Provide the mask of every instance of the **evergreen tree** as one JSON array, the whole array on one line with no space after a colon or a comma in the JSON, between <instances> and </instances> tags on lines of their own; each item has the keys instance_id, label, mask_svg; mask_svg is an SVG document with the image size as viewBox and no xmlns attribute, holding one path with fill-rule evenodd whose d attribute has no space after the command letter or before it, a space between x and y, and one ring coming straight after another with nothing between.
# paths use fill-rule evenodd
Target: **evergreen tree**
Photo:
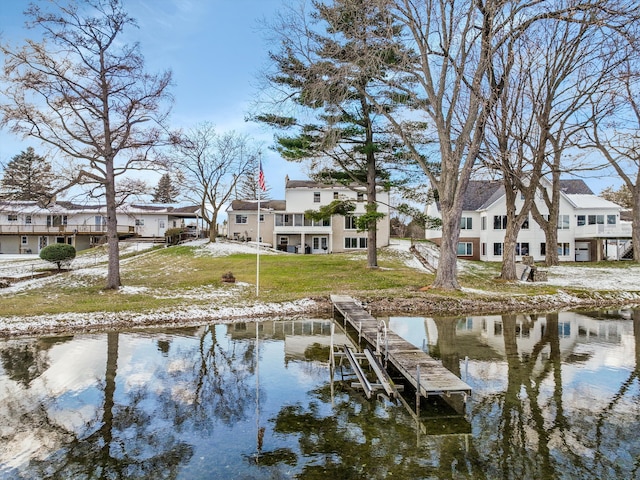
<instances>
[{"instance_id":1,"label":"evergreen tree","mask_svg":"<svg viewBox=\"0 0 640 480\"><path fill-rule=\"evenodd\" d=\"M28 147L27 150L13 157L11 161L5 166L2 180L0 180L0 198L8 200L16 200L37 201L45 204L50 202L53 195L53 176L51 164L43 157L35 154L33 147Z\"/></svg>"},{"instance_id":2,"label":"evergreen tree","mask_svg":"<svg viewBox=\"0 0 640 480\"><path fill-rule=\"evenodd\" d=\"M169 174L163 174L154 190L153 202L160 203L175 203L180 193L177 187L173 183Z\"/></svg>"},{"instance_id":3,"label":"evergreen tree","mask_svg":"<svg viewBox=\"0 0 640 480\"><path fill-rule=\"evenodd\" d=\"M236 199L247 200L258 200L258 192L260 195L260 200L269 200L271 188L267 185L265 192L260 188L259 183L258 174L254 171L247 173L239 180L236 195Z\"/></svg>"}]
</instances>

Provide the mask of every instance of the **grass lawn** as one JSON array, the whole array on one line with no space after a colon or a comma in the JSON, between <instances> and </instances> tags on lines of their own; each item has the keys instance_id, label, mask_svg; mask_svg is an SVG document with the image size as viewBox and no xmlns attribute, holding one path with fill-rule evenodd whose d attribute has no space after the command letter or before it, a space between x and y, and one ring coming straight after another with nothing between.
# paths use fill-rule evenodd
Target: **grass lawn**
<instances>
[{"instance_id":1,"label":"grass lawn","mask_svg":"<svg viewBox=\"0 0 640 480\"><path fill-rule=\"evenodd\" d=\"M37 287L14 294L5 295L0 298L0 310L3 316L24 316L70 312L114 312L128 310L137 312L199 304L238 305L256 300L256 256L252 254L236 254L218 257L203 254L198 246L177 246L146 251L123 260L121 264L121 277L126 293L103 290L105 273L81 275L82 270L63 273ZM459 280L465 291L445 292L432 289L419 291L433 282L433 275L417 271L404 263L403 252L383 248L379 254L379 269L367 269L365 253L321 255L260 255L260 302L283 302L313 297L326 297L332 294L345 294L362 298L377 296L397 297L428 296L472 297L476 295L531 295L556 293L558 289L552 285L502 281L497 278L500 272L500 263L467 262L459 274ZM250 284L244 288L221 282L222 274L231 271L240 284ZM611 262L614 267L625 268L625 262ZM106 265L98 265L98 269L106 269Z\"/></svg>"}]
</instances>

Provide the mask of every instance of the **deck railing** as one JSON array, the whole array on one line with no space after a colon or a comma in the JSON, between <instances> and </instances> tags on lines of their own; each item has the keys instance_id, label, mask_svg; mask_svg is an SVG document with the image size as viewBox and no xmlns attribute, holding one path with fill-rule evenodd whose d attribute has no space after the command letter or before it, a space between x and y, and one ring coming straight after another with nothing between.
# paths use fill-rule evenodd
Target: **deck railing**
<instances>
[{"instance_id":1,"label":"deck railing","mask_svg":"<svg viewBox=\"0 0 640 480\"><path fill-rule=\"evenodd\" d=\"M76 225L72 224L52 226L31 224L25 225L0 225L0 234L35 235L49 235L94 234L100 234L101 235L106 233L106 226L100 225ZM135 233L135 227L127 225L118 225L117 230L119 234Z\"/></svg>"}]
</instances>

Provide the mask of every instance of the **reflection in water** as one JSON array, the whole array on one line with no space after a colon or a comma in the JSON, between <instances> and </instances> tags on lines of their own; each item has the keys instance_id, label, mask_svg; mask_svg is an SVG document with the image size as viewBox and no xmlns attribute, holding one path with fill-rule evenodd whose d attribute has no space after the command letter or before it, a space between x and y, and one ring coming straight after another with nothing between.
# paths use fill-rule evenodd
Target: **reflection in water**
<instances>
[{"instance_id":1,"label":"reflection in water","mask_svg":"<svg viewBox=\"0 0 640 480\"><path fill-rule=\"evenodd\" d=\"M390 327L438 359L472 386L473 394L464 423L427 408L417 420L404 407L383 399L368 401L349 382L329 382L330 320L318 320L210 325L195 328L11 340L0 343L0 478L324 478L357 478L574 479L640 478L639 399L640 311L597 312L436 318L390 318Z\"/></svg>"}]
</instances>

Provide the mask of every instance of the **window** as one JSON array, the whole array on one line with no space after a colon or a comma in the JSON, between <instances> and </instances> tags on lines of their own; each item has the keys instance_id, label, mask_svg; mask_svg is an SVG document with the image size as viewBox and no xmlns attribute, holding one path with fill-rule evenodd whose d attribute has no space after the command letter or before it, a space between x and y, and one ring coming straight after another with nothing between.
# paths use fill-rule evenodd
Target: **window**
<instances>
[{"instance_id":1,"label":"window","mask_svg":"<svg viewBox=\"0 0 640 480\"><path fill-rule=\"evenodd\" d=\"M247 216L245 215L236 215L236 218L235 223L238 224L246 224L247 222Z\"/></svg>"},{"instance_id":2,"label":"window","mask_svg":"<svg viewBox=\"0 0 640 480\"><path fill-rule=\"evenodd\" d=\"M260 214L259 217L259 222L264 222L264 214Z\"/></svg>"},{"instance_id":3,"label":"window","mask_svg":"<svg viewBox=\"0 0 640 480\"><path fill-rule=\"evenodd\" d=\"M493 229L496 230L501 230L506 229L507 220L507 216L505 215L501 216L497 215L495 216L494 217L494 224Z\"/></svg>"},{"instance_id":4,"label":"window","mask_svg":"<svg viewBox=\"0 0 640 480\"><path fill-rule=\"evenodd\" d=\"M464 230L469 230L473 228L472 225L472 217L461 217L461 221L460 228Z\"/></svg>"},{"instance_id":5,"label":"window","mask_svg":"<svg viewBox=\"0 0 640 480\"><path fill-rule=\"evenodd\" d=\"M289 237L285 236L281 236L280 238L279 236L279 244L282 245L288 245L289 241Z\"/></svg>"},{"instance_id":6,"label":"window","mask_svg":"<svg viewBox=\"0 0 640 480\"><path fill-rule=\"evenodd\" d=\"M570 337L571 331L571 327L570 323L566 322L558 322L558 329L559 337L562 338L566 338Z\"/></svg>"},{"instance_id":7,"label":"window","mask_svg":"<svg viewBox=\"0 0 640 480\"><path fill-rule=\"evenodd\" d=\"M351 249L358 248L358 238L354 237L345 237L345 249Z\"/></svg>"},{"instance_id":8,"label":"window","mask_svg":"<svg viewBox=\"0 0 640 480\"><path fill-rule=\"evenodd\" d=\"M541 242L540 245L540 254L544 256L545 254L546 256L546 244L545 242Z\"/></svg>"},{"instance_id":9,"label":"window","mask_svg":"<svg viewBox=\"0 0 640 480\"><path fill-rule=\"evenodd\" d=\"M577 218L577 226L582 226L586 225L586 216L584 215L578 215Z\"/></svg>"},{"instance_id":10,"label":"window","mask_svg":"<svg viewBox=\"0 0 640 480\"><path fill-rule=\"evenodd\" d=\"M607 225L615 225L616 223L616 215L607 215Z\"/></svg>"},{"instance_id":11,"label":"window","mask_svg":"<svg viewBox=\"0 0 640 480\"><path fill-rule=\"evenodd\" d=\"M320 192L314 192L314 203L320 203L321 201L321 197Z\"/></svg>"},{"instance_id":12,"label":"window","mask_svg":"<svg viewBox=\"0 0 640 480\"><path fill-rule=\"evenodd\" d=\"M138 226L144 226L144 219L136 219L135 221L135 225Z\"/></svg>"},{"instance_id":13,"label":"window","mask_svg":"<svg viewBox=\"0 0 640 480\"><path fill-rule=\"evenodd\" d=\"M21 244L23 245L27 245L28 243L28 237L26 236L22 236L21 239Z\"/></svg>"},{"instance_id":14,"label":"window","mask_svg":"<svg viewBox=\"0 0 640 480\"><path fill-rule=\"evenodd\" d=\"M588 215L588 224L591 225L600 224L604 224L604 215Z\"/></svg>"},{"instance_id":15,"label":"window","mask_svg":"<svg viewBox=\"0 0 640 480\"><path fill-rule=\"evenodd\" d=\"M359 238L359 248L364 249L366 249L368 245L368 238L366 237L363 237Z\"/></svg>"},{"instance_id":16,"label":"window","mask_svg":"<svg viewBox=\"0 0 640 480\"><path fill-rule=\"evenodd\" d=\"M481 242L481 254L482 256L486 256L487 254L487 245L484 241L482 244Z\"/></svg>"},{"instance_id":17,"label":"window","mask_svg":"<svg viewBox=\"0 0 640 480\"><path fill-rule=\"evenodd\" d=\"M330 219L323 219L321 220L314 220L313 222L313 226L320 227L326 227L331 226L331 224Z\"/></svg>"},{"instance_id":18,"label":"window","mask_svg":"<svg viewBox=\"0 0 640 480\"><path fill-rule=\"evenodd\" d=\"M457 255L460 256L472 256L473 254L473 244L470 242L459 242L458 244L457 251Z\"/></svg>"},{"instance_id":19,"label":"window","mask_svg":"<svg viewBox=\"0 0 640 480\"><path fill-rule=\"evenodd\" d=\"M569 215L559 215L558 218L558 223L557 228L558 230L562 230L569 229L570 227L570 222Z\"/></svg>"},{"instance_id":20,"label":"window","mask_svg":"<svg viewBox=\"0 0 640 480\"><path fill-rule=\"evenodd\" d=\"M48 215L47 218L47 227L54 227L58 226L67 225L67 216L65 215ZM106 220L105 218L103 225L106 225ZM98 225L98 223L95 224Z\"/></svg>"},{"instance_id":21,"label":"window","mask_svg":"<svg viewBox=\"0 0 640 480\"><path fill-rule=\"evenodd\" d=\"M558 255L561 256L569 256L570 254L570 244L568 243L558 243L557 245L558 251Z\"/></svg>"},{"instance_id":22,"label":"window","mask_svg":"<svg viewBox=\"0 0 640 480\"><path fill-rule=\"evenodd\" d=\"M517 242L516 245L516 255L529 255L529 243L527 242Z\"/></svg>"},{"instance_id":23,"label":"window","mask_svg":"<svg viewBox=\"0 0 640 480\"><path fill-rule=\"evenodd\" d=\"M165 227L165 221L163 220L159 220L159 228L164 229Z\"/></svg>"},{"instance_id":24,"label":"window","mask_svg":"<svg viewBox=\"0 0 640 480\"><path fill-rule=\"evenodd\" d=\"M493 255L496 256L502 256L503 252L503 243L497 243L497 242L493 244Z\"/></svg>"},{"instance_id":25,"label":"window","mask_svg":"<svg viewBox=\"0 0 640 480\"><path fill-rule=\"evenodd\" d=\"M481 230L486 230L487 228L487 217L484 217L484 215L481 219Z\"/></svg>"},{"instance_id":26,"label":"window","mask_svg":"<svg viewBox=\"0 0 640 480\"><path fill-rule=\"evenodd\" d=\"M339 199L339 195L338 192L333 192L333 199L335 200Z\"/></svg>"},{"instance_id":27,"label":"window","mask_svg":"<svg viewBox=\"0 0 640 480\"><path fill-rule=\"evenodd\" d=\"M529 228L529 218L527 217L524 221L521 227L521 229L528 230Z\"/></svg>"},{"instance_id":28,"label":"window","mask_svg":"<svg viewBox=\"0 0 640 480\"><path fill-rule=\"evenodd\" d=\"M357 201L360 202L364 201L364 194L361 192L357 192Z\"/></svg>"},{"instance_id":29,"label":"window","mask_svg":"<svg viewBox=\"0 0 640 480\"><path fill-rule=\"evenodd\" d=\"M8 214L7 218L9 222L10 221L17 221L18 219L18 218L17 214Z\"/></svg>"},{"instance_id":30,"label":"window","mask_svg":"<svg viewBox=\"0 0 640 480\"><path fill-rule=\"evenodd\" d=\"M32 223L32 216L30 215L26 215L25 218L25 224L29 225L30 224Z\"/></svg>"},{"instance_id":31,"label":"window","mask_svg":"<svg viewBox=\"0 0 640 480\"><path fill-rule=\"evenodd\" d=\"M346 216L345 217L345 230L353 230L357 229L356 223L357 221L357 217L352 215L348 215Z\"/></svg>"}]
</instances>

